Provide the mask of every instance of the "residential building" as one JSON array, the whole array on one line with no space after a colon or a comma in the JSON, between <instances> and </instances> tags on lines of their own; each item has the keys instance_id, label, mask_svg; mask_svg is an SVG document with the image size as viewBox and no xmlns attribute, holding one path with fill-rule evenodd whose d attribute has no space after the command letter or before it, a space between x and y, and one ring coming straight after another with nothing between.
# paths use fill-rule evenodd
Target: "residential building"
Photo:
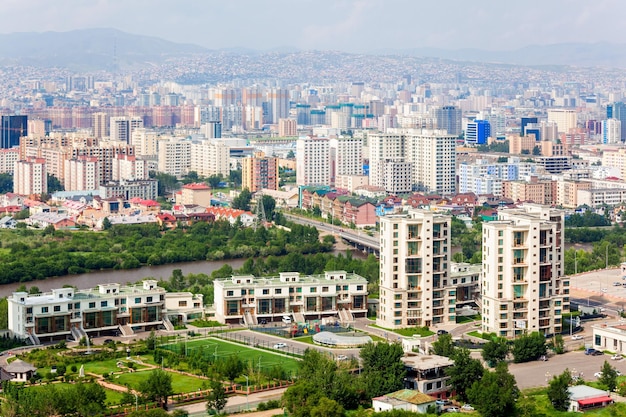
<instances>
[{"instance_id":1,"label":"residential building","mask_svg":"<svg viewBox=\"0 0 626 417\"><path fill-rule=\"evenodd\" d=\"M130 144L131 142L132 134L135 129L139 129L144 127L144 123L143 118L135 116L122 116L118 117L110 117L110 128L109 132L111 141L118 141Z\"/></svg>"},{"instance_id":2,"label":"residential building","mask_svg":"<svg viewBox=\"0 0 626 417\"><path fill-rule=\"evenodd\" d=\"M616 206L626 201L626 189L607 188L595 189L590 188L588 189L580 189L577 193L577 202L579 206L584 205L595 208L606 205L611 206Z\"/></svg>"},{"instance_id":3,"label":"residential building","mask_svg":"<svg viewBox=\"0 0 626 417\"><path fill-rule=\"evenodd\" d=\"M437 129L444 130L451 136L457 137L463 133L462 128L462 111L460 108L453 106L443 106L432 109L432 116L437 120Z\"/></svg>"},{"instance_id":4,"label":"residential building","mask_svg":"<svg viewBox=\"0 0 626 417\"><path fill-rule=\"evenodd\" d=\"M296 143L296 183L301 186L318 185L330 185L330 148L328 138L310 137L300 137Z\"/></svg>"},{"instance_id":5,"label":"residential building","mask_svg":"<svg viewBox=\"0 0 626 417\"><path fill-rule=\"evenodd\" d=\"M100 184L113 180L113 160L120 155L135 155L135 147L121 142L107 142L99 144L90 144L88 143L74 144L67 153L66 159L75 159L81 156L96 157L98 158L100 168L99 181ZM55 161L62 157L65 153L54 152L50 155L52 160Z\"/></svg>"},{"instance_id":6,"label":"residential building","mask_svg":"<svg viewBox=\"0 0 626 417\"><path fill-rule=\"evenodd\" d=\"M622 125L619 119L611 118L612 119L603 120L601 123L602 144L617 144L622 142L621 137Z\"/></svg>"},{"instance_id":7,"label":"residential building","mask_svg":"<svg viewBox=\"0 0 626 417\"><path fill-rule=\"evenodd\" d=\"M339 190L346 190L351 193L355 192L356 188L366 185L369 185L369 177L365 175L337 175L335 179L335 187Z\"/></svg>"},{"instance_id":8,"label":"residential building","mask_svg":"<svg viewBox=\"0 0 626 417\"><path fill-rule=\"evenodd\" d=\"M146 200L156 200L158 196L158 180L147 179L145 180L130 180L110 181L99 186L99 194L102 199L115 198L119 197L128 200L137 197Z\"/></svg>"},{"instance_id":9,"label":"residential building","mask_svg":"<svg viewBox=\"0 0 626 417\"><path fill-rule=\"evenodd\" d=\"M16 161L14 166L13 193L27 196L31 195L38 195L43 193L47 193L47 178L46 163L45 159L41 158L28 157L24 160Z\"/></svg>"},{"instance_id":10,"label":"residential building","mask_svg":"<svg viewBox=\"0 0 626 417\"><path fill-rule=\"evenodd\" d=\"M337 139L330 139L329 143L330 153L330 184L335 184L337 176L342 175L363 175L363 140L359 138L342 137Z\"/></svg>"},{"instance_id":11,"label":"residential building","mask_svg":"<svg viewBox=\"0 0 626 417\"><path fill-rule=\"evenodd\" d=\"M377 325L387 328L398 328L420 326L432 326L438 324L456 322L455 306L456 300L456 290L450 279L450 237L451 217L426 210L410 209L407 214L391 215L380 218L380 306L376 321Z\"/></svg>"},{"instance_id":12,"label":"residential building","mask_svg":"<svg viewBox=\"0 0 626 417\"><path fill-rule=\"evenodd\" d=\"M253 193L263 189L278 190L280 178L279 179L278 158L272 157L264 157L260 155L241 159L242 169L242 189L247 189Z\"/></svg>"},{"instance_id":13,"label":"residential building","mask_svg":"<svg viewBox=\"0 0 626 417\"><path fill-rule=\"evenodd\" d=\"M180 192L176 194L176 205L198 205L203 207L207 207L211 206L211 201L212 195L211 188L207 185L203 183L194 183L183 185Z\"/></svg>"},{"instance_id":14,"label":"residential building","mask_svg":"<svg viewBox=\"0 0 626 417\"><path fill-rule=\"evenodd\" d=\"M35 345L41 342L61 339L64 340L70 336L76 340L91 334L113 333L118 332L131 337L133 330L149 330L165 324L165 304L166 292L164 288L158 287L156 280L145 280L139 285L101 284L95 288L84 290L78 290L74 288L62 288L39 294L29 294L25 292L15 292L8 298L8 326L13 335L20 338L29 338ZM179 310L184 310L189 307L180 307ZM174 313L168 309L167 314Z\"/></svg>"},{"instance_id":15,"label":"residential building","mask_svg":"<svg viewBox=\"0 0 626 417\"><path fill-rule=\"evenodd\" d=\"M517 181L506 181L502 182L502 196L510 199L515 202L531 202L539 204L553 204L556 200L557 197L556 182L551 180L539 180L537 176L532 176L529 181L525 181L521 180Z\"/></svg>"},{"instance_id":16,"label":"residential building","mask_svg":"<svg viewBox=\"0 0 626 417\"><path fill-rule=\"evenodd\" d=\"M110 136L110 119L108 114L104 112L97 112L92 115L93 119L93 130L95 138L102 138Z\"/></svg>"},{"instance_id":17,"label":"residential building","mask_svg":"<svg viewBox=\"0 0 626 417\"><path fill-rule=\"evenodd\" d=\"M399 132L395 133L379 133L368 135L368 143L370 164L369 175L369 185L380 187L385 187L385 182L389 183L389 180L385 181L386 177L385 172L389 170L385 166L396 161L403 162L405 157L406 143L407 139L405 135ZM406 182L406 178L397 178L398 182L402 183ZM410 182L413 177L408 177ZM390 182L395 183L395 181Z\"/></svg>"},{"instance_id":18,"label":"residential building","mask_svg":"<svg viewBox=\"0 0 626 417\"><path fill-rule=\"evenodd\" d=\"M226 179L230 174L230 156L231 146L223 139L192 141L191 145L191 161L190 170L197 172L199 176L209 177L215 175L221 175Z\"/></svg>"},{"instance_id":19,"label":"residential building","mask_svg":"<svg viewBox=\"0 0 626 417\"><path fill-rule=\"evenodd\" d=\"M159 141L158 158L158 171L179 177L187 174L191 169L191 152L192 142L188 140L179 138L170 138L166 140ZM198 175L203 175L199 171Z\"/></svg>"},{"instance_id":20,"label":"residential building","mask_svg":"<svg viewBox=\"0 0 626 417\"><path fill-rule=\"evenodd\" d=\"M238 323L243 322L249 325L256 325L262 320L268 322L280 322L284 315L292 315L297 323L328 317L343 317L347 319L366 316L367 310L367 280L361 276L343 271L328 271L323 274L306 276L296 272L281 272L279 276L258 278L251 275L233 277L229 279L218 279L214 280L215 318L221 323Z\"/></svg>"},{"instance_id":21,"label":"residential building","mask_svg":"<svg viewBox=\"0 0 626 417\"><path fill-rule=\"evenodd\" d=\"M121 154L112 159L112 171L111 175L113 181L128 180L141 180L149 178L148 160L134 155L127 155Z\"/></svg>"},{"instance_id":22,"label":"residential building","mask_svg":"<svg viewBox=\"0 0 626 417\"><path fill-rule=\"evenodd\" d=\"M513 338L527 332L538 332L546 335L559 334L562 330L562 314L569 312L569 280L563 276L564 270L563 240L564 220L564 212L545 206L530 204L525 204L518 209L501 209L498 213L498 220L483 224L482 320L482 332L495 333L500 337Z\"/></svg>"},{"instance_id":23,"label":"residential building","mask_svg":"<svg viewBox=\"0 0 626 417\"><path fill-rule=\"evenodd\" d=\"M436 399L431 396L415 390L404 389L378 397L372 399L372 407L375 413L396 410L404 410L415 413L426 414L430 407L436 407Z\"/></svg>"},{"instance_id":24,"label":"residential building","mask_svg":"<svg viewBox=\"0 0 626 417\"><path fill-rule=\"evenodd\" d=\"M67 191L88 190L97 190L100 184L100 169L98 157L88 156L79 156L79 157L71 159L65 161L64 189Z\"/></svg>"},{"instance_id":25,"label":"residential building","mask_svg":"<svg viewBox=\"0 0 626 417\"><path fill-rule=\"evenodd\" d=\"M547 109L548 118L548 122L552 122L556 123L559 133L568 133L572 129L577 128L577 115L576 111L572 109L557 108L555 109Z\"/></svg>"},{"instance_id":26,"label":"residential building","mask_svg":"<svg viewBox=\"0 0 626 417\"><path fill-rule=\"evenodd\" d=\"M580 204L578 198L580 190L591 190L592 186L591 182L581 181L574 181L564 180L556 182L557 188L557 192L555 204L564 208L577 208Z\"/></svg>"},{"instance_id":27,"label":"residential building","mask_svg":"<svg viewBox=\"0 0 626 417\"><path fill-rule=\"evenodd\" d=\"M287 118L289 114L290 105L289 98L289 90L280 88L272 88L268 93L268 117L265 123L277 124L280 119Z\"/></svg>"},{"instance_id":28,"label":"residential building","mask_svg":"<svg viewBox=\"0 0 626 417\"><path fill-rule=\"evenodd\" d=\"M451 397L453 393L453 387L449 384L450 377L446 375L445 369L454 365L454 361L447 357L436 355L427 355L412 353L408 353L401 359L407 371L405 379L405 386L438 399L445 399Z\"/></svg>"},{"instance_id":29,"label":"residential building","mask_svg":"<svg viewBox=\"0 0 626 417\"><path fill-rule=\"evenodd\" d=\"M422 191L444 195L452 195L456 193L456 135L430 130L408 131L407 138L406 162L413 162L412 173L413 191Z\"/></svg>"},{"instance_id":30,"label":"residential building","mask_svg":"<svg viewBox=\"0 0 626 417\"><path fill-rule=\"evenodd\" d=\"M290 118L285 119L283 118L278 120L278 135L281 137L293 137L297 136L297 119L288 119Z\"/></svg>"},{"instance_id":31,"label":"residential building","mask_svg":"<svg viewBox=\"0 0 626 417\"><path fill-rule=\"evenodd\" d=\"M19 148L15 148L5 149L0 148L0 173L14 173L15 164L20 158Z\"/></svg>"},{"instance_id":32,"label":"residential building","mask_svg":"<svg viewBox=\"0 0 626 417\"><path fill-rule=\"evenodd\" d=\"M615 119L619 120L621 125L626 127L626 103L620 102L616 102L611 104L607 105L607 111L606 115L607 119ZM620 142L626 142L626 128L621 129L621 135Z\"/></svg>"}]
</instances>

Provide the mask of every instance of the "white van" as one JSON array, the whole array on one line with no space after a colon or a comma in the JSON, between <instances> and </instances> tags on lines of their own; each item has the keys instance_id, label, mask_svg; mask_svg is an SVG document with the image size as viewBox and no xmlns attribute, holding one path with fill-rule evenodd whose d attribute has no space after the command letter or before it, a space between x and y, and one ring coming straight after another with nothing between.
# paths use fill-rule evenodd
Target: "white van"
<instances>
[{"instance_id":1,"label":"white van","mask_svg":"<svg viewBox=\"0 0 626 417\"><path fill-rule=\"evenodd\" d=\"M283 315L282 319L283 323L287 324L291 324L292 322L291 316L287 315Z\"/></svg>"}]
</instances>

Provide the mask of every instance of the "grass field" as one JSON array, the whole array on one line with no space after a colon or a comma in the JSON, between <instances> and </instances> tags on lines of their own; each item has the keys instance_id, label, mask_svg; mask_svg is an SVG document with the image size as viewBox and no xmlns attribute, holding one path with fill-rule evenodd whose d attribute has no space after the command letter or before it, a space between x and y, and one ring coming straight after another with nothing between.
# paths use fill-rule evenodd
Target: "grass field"
<instances>
[{"instance_id":1,"label":"grass field","mask_svg":"<svg viewBox=\"0 0 626 417\"><path fill-rule=\"evenodd\" d=\"M113 390L105 388L106 397L105 404L108 405L119 405L122 399L123 393ZM54 386L58 388L63 389L72 385L68 383L55 383ZM34 390L41 390L46 388L47 386L34 386L28 387L25 389Z\"/></svg>"},{"instance_id":2,"label":"grass field","mask_svg":"<svg viewBox=\"0 0 626 417\"><path fill-rule=\"evenodd\" d=\"M170 372L172 376L172 389L175 394L193 392L204 388L208 382L207 380L186 375ZM137 389L142 381L150 378L152 371L148 370L144 371L129 373L125 373L121 375L115 375L112 380L112 382L122 385L127 385L132 388Z\"/></svg>"},{"instance_id":3,"label":"grass field","mask_svg":"<svg viewBox=\"0 0 626 417\"><path fill-rule=\"evenodd\" d=\"M220 360L232 355L237 355L243 362L253 362L255 365L260 363L262 368L270 368L278 365L289 372L294 372L297 368L297 362L295 359L263 350L250 348L246 346L234 343L230 343L217 338L211 338L200 340L193 340L186 343L186 349L189 356L197 349L202 349L204 355L208 358ZM162 348L182 353L185 349L185 342L162 345Z\"/></svg>"}]
</instances>

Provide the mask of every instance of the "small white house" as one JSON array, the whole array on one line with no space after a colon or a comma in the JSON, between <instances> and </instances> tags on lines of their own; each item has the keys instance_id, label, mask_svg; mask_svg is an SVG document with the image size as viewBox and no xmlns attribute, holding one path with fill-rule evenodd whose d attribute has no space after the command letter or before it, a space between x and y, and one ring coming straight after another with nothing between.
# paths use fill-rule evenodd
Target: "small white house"
<instances>
[{"instance_id":1,"label":"small white house","mask_svg":"<svg viewBox=\"0 0 626 417\"><path fill-rule=\"evenodd\" d=\"M426 414L429 406L435 406L435 398L415 390L404 389L372 399L372 405L375 412L382 412L397 409L418 413Z\"/></svg>"},{"instance_id":2,"label":"small white house","mask_svg":"<svg viewBox=\"0 0 626 417\"><path fill-rule=\"evenodd\" d=\"M3 368L4 371L12 375L11 381L16 382L28 382L35 373L37 368L30 364L19 359L17 359L10 363Z\"/></svg>"}]
</instances>

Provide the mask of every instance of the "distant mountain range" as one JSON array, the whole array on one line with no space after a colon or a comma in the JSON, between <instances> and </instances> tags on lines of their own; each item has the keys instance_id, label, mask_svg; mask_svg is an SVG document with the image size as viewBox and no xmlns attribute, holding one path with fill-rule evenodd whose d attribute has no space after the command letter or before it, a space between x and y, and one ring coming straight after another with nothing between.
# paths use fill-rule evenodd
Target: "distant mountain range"
<instances>
[{"instance_id":1,"label":"distant mountain range","mask_svg":"<svg viewBox=\"0 0 626 417\"><path fill-rule=\"evenodd\" d=\"M13 64L39 66L51 66L65 67L77 70L111 70L116 67L125 68L148 64L157 64L165 60L181 56L208 53L207 49L196 45L171 42L160 38L136 35L113 29L88 29L65 32L47 32L39 33L31 32L4 34L0 34L0 65Z\"/></svg>"},{"instance_id":2,"label":"distant mountain range","mask_svg":"<svg viewBox=\"0 0 626 417\"><path fill-rule=\"evenodd\" d=\"M232 48L220 50L211 50L197 45L172 42L160 38L136 35L113 29L87 29L66 32L20 33L0 34L0 65L21 65L65 67L74 70L112 70L116 68L127 69L148 65L157 65L165 61L179 57L220 53L253 55L268 53L288 54L298 52L296 48L286 46L266 51L256 51L245 48ZM462 49L450 50L433 48L389 49L371 51L366 55L388 55L436 58L456 61L479 62L534 66L557 65L566 65L590 67L626 67L626 44L595 43L591 44L574 43L547 45L536 45L508 51L491 51L479 49Z\"/></svg>"}]
</instances>

